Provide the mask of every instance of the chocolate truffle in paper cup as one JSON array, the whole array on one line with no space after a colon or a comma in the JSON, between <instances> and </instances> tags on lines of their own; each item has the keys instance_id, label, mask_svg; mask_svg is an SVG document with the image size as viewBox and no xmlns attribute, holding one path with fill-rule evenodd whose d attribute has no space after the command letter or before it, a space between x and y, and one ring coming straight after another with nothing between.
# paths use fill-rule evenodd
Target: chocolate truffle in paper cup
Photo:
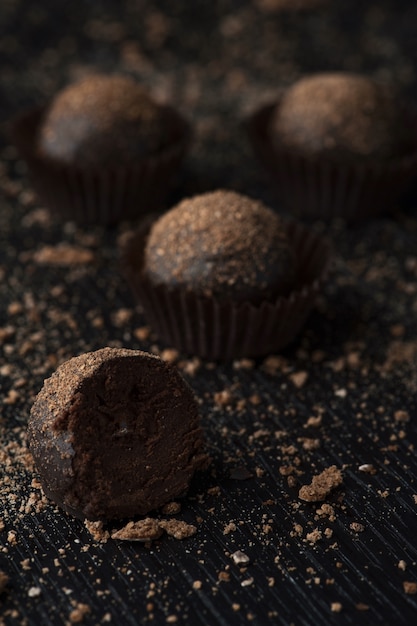
<instances>
[{"instance_id":1,"label":"chocolate truffle in paper cup","mask_svg":"<svg viewBox=\"0 0 417 626\"><path fill-rule=\"evenodd\" d=\"M324 218L342 217L348 220L356 220L376 214L393 207L396 200L417 173L417 117L389 88L363 76L346 73L324 73L303 78L288 88L279 100L258 110L248 121L247 128L254 149L271 174L284 204L301 216Z\"/></svg>"},{"instance_id":2,"label":"chocolate truffle in paper cup","mask_svg":"<svg viewBox=\"0 0 417 626\"><path fill-rule=\"evenodd\" d=\"M210 359L226 360L246 356L259 356L274 352L288 345L301 329L311 310L329 265L331 249L325 240L293 221L285 221L276 213L261 202L231 191L219 190L184 200L153 223L147 231L138 231L124 241L122 249L124 270L151 326L166 343L184 352Z\"/></svg>"},{"instance_id":3,"label":"chocolate truffle in paper cup","mask_svg":"<svg viewBox=\"0 0 417 626\"><path fill-rule=\"evenodd\" d=\"M18 117L15 122L13 132L15 142L22 156L27 162L34 186L40 198L50 210L66 218L82 222L109 224L138 216L161 206L169 189L172 178L185 152L190 136L189 126L173 108L155 102L140 84L130 77L118 75L91 75L76 83L69 85L56 95L48 105L31 111Z\"/></svg>"}]
</instances>

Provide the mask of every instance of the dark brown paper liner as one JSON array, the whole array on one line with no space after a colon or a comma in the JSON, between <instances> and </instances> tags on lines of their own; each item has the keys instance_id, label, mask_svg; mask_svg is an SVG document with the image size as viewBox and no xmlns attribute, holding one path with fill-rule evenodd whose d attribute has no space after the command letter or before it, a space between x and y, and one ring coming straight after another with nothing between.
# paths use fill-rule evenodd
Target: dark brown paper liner
<instances>
[{"instance_id":1,"label":"dark brown paper liner","mask_svg":"<svg viewBox=\"0 0 417 626\"><path fill-rule=\"evenodd\" d=\"M40 155L37 149L37 132L46 107L33 110L19 116L13 123L12 133L14 142L20 154L27 164L33 185L40 199L50 211L77 222L104 225L110 225L126 219L132 219L161 207L168 191L173 175L178 168L187 148L190 138L190 128L183 119L183 136L180 140L156 156L141 160L129 166L119 166L95 169L63 164Z\"/></svg>"},{"instance_id":2,"label":"dark brown paper liner","mask_svg":"<svg viewBox=\"0 0 417 626\"><path fill-rule=\"evenodd\" d=\"M417 131L416 135L416 151L407 156L387 164L339 164L319 157L311 158L279 146L272 142L269 130L269 122L276 103L263 107L252 115L245 124L253 149L264 166L269 172L276 186L283 204L297 215L301 217L328 219L339 217L349 221L355 221L373 216L393 208L397 199L407 188L413 178L417 177ZM417 125L410 112L404 112L410 120L410 127L414 129Z\"/></svg>"},{"instance_id":3,"label":"dark brown paper liner","mask_svg":"<svg viewBox=\"0 0 417 626\"><path fill-rule=\"evenodd\" d=\"M328 272L332 255L330 243L301 224L291 220L287 222L288 235L294 247L300 270L300 287L291 292L288 297L281 297L274 302L266 301L257 306L248 302L238 303L211 298L199 297L183 289L169 289L163 286L155 286L143 273L143 256L147 233L144 229L130 236L122 245L122 262L123 270L144 312L147 321L165 343L183 352L211 360L227 360L245 357L256 357L276 352L290 344L305 323Z\"/></svg>"}]
</instances>

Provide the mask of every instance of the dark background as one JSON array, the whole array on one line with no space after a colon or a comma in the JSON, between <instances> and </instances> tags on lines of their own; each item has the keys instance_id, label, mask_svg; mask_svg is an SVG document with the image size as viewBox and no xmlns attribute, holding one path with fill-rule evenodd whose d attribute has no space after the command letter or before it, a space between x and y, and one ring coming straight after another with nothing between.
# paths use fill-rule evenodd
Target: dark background
<instances>
[{"instance_id":1,"label":"dark background","mask_svg":"<svg viewBox=\"0 0 417 626\"><path fill-rule=\"evenodd\" d=\"M0 567L10 578L0 598L0 610L5 624L64 624L80 602L90 608L82 623L153 624L411 624L417 615L417 596L405 592L404 582L417 582L416 392L417 388L417 243L416 196L412 191L391 214L349 228L341 222L314 225L333 239L337 253L334 273L301 335L278 359L217 365L178 355L177 363L199 398L213 468L195 481L178 517L198 526L197 535L182 542L166 537L151 545L95 542L82 523L45 504L26 455L25 426L34 395L60 362L78 353L110 345L145 349L174 357L152 334L143 339L145 322L118 267L117 239L128 224L109 230L64 224L36 202L22 164L8 140L9 121L18 111L45 101L63 85L93 70L124 71L137 76L158 98L174 103L194 125L195 140L166 206L186 195L223 186L259 197L276 209L283 209L251 151L241 125L242 118L306 72L338 69L363 72L394 85L415 101L417 94L417 5L412 1L330 2L309 12L274 10L273 0L194 2L3 0L0 5L0 377L0 420L2 476L0 503ZM321 505L298 500L298 488L332 463L343 469L344 484L326 500L334 509L334 517L316 511ZM54 251L61 242L88 252L91 262L56 264ZM240 549L251 558L246 569L235 564L229 555ZM323 536L313 544L309 534L317 528ZM358 470L362 464L372 464L375 474ZM321 423L314 428L308 418L321 416ZM288 483L286 471L293 471L294 487Z\"/></svg>"}]
</instances>

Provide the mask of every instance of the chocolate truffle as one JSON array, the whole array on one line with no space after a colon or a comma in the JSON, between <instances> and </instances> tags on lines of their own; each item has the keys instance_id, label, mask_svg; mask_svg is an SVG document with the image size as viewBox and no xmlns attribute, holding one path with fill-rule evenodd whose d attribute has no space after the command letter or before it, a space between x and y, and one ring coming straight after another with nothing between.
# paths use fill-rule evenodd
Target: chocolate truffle
<instances>
[{"instance_id":1,"label":"chocolate truffle","mask_svg":"<svg viewBox=\"0 0 417 626\"><path fill-rule=\"evenodd\" d=\"M81 167L94 167L129 164L159 153L183 137L185 129L185 123L173 109L156 103L146 92L143 87L130 77L118 75L92 75L78 82L70 85L57 94L45 112L43 120L38 131L38 149L40 154L61 163L75 164Z\"/></svg>"},{"instance_id":2,"label":"chocolate truffle","mask_svg":"<svg viewBox=\"0 0 417 626\"><path fill-rule=\"evenodd\" d=\"M283 223L279 216L260 202L231 191L219 190L186 199L157 220L150 230L145 249L144 273L153 284L184 289L196 295L231 300L235 302L247 301L255 304L265 300L273 300L281 295L285 295L294 283L296 275L296 260Z\"/></svg>"},{"instance_id":3,"label":"chocolate truffle","mask_svg":"<svg viewBox=\"0 0 417 626\"><path fill-rule=\"evenodd\" d=\"M70 514L92 520L118 519L139 514L143 515L185 493L195 471L205 465L206 457L202 449L202 436L197 405L192 392L177 370L157 357L143 352L125 349L105 348L75 357L61 365L51 377L46 380L32 407L28 429L28 442L46 495Z\"/></svg>"},{"instance_id":4,"label":"chocolate truffle","mask_svg":"<svg viewBox=\"0 0 417 626\"><path fill-rule=\"evenodd\" d=\"M323 157L336 162L373 163L384 163L403 156L413 149L410 136L410 129L402 107L389 89L364 76L345 73L324 73L303 78L287 89L272 114L270 122L270 131L272 140L279 149L286 148L313 157Z\"/></svg>"}]
</instances>

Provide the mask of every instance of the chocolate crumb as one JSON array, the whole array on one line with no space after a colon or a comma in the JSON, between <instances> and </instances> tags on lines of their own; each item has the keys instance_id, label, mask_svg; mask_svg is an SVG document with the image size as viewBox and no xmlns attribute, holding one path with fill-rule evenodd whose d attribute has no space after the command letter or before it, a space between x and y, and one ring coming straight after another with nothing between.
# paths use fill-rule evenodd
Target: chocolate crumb
<instances>
[{"instance_id":1,"label":"chocolate crumb","mask_svg":"<svg viewBox=\"0 0 417 626\"><path fill-rule=\"evenodd\" d=\"M232 532L236 531L237 527L235 523L234 522L230 522L225 526L223 530L223 534L226 535Z\"/></svg>"},{"instance_id":2,"label":"chocolate crumb","mask_svg":"<svg viewBox=\"0 0 417 626\"><path fill-rule=\"evenodd\" d=\"M104 525L102 521L96 521L94 522L89 520L85 520L84 525L91 535L95 541L104 543L111 537L108 531L104 530Z\"/></svg>"},{"instance_id":3,"label":"chocolate crumb","mask_svg":"<svg viewBox=\"0 0 417 626\"><path fill-rule=\"evenodd\" d=\"M49 246L45 245L34 253L33 256L34 261L40 264L56 265L63 266L80 265L92 263L94 260L94 253L90 250L64 243L60 243L56 246Z\"/></svg>"},{"instance_id":4,"label":"chocolate crumb","mask_svg":"<svg viewBox=\"0 0 417 626\"><path fill-rule=\"evenodd\" d=\"M161 512L165 515L171 515L178 514L181 510L181 504L173 501L166 504L161 508Z\"/></svg>"},{"instance_id":5,"label":"chocolate crumb","mask_svg":"<svg viewBox=\"0 0 417 626\"><path fill-rule=\"evenodd\" d=\"M250 558L243 552L239 550L230 555L235 564L247 564L250 562Z\"/></svg>"},{"instance_id":6,"label":"chocolate crumb","mask_svg":"<svg viewBox=\"0 0 417 626\"><path fill-rule=\"evenodd\" d=\"M408 422L410 419L409 413L407 411L403 410L397 410L394 414L394 418L396 422Z\"/></svg>"},{"instance_id":7,"label":"chocolate crumb","mask_svg":"<svg viewBox=\"0 0 417 626\"><path fill-rule=\"evenodd\" d=\"M158 539L163 533L163 527L159 521L149 517L137 522L131 521L122 528L112 533L110 538L125 541L133 541L146 542Z\"/></svg>"},{"instance_id":8,"label":"chocolate crumb","mask_svg":"<svg viewBox=\"0 0 417 626\"><path fill-rule=\"evenodd\" d=\"M417 582L403 581L403 586L405 593L409 595L413 595L417 594Z\"/></svg>"},{"instance_id":9,"label":"chocolate crumb","mask_svg":"<svg viewBox=\"0 0 417 626\"><path fill-rule=\"evenodd\" d=\"M322 538L322 533L319 529L315 528L312 532L306 534L306 539L309 543L314 544L321 540Z\"/></svg>"},{"instance_id":10,"label":"chocolate crumb","mask_svg":"<svg viewBox=\"0 0 417 626\"><path fill-rule=\"evenodd\" d=\"M80 623L83 621L87 614L91 612L89 605L82 603L77 603L76 606L71 612L69 616L69 619L71 623Z\"/></svg>"},{"instance_id":11,"label":"chocolate crumb","mask_svg":"<svg viewBox=\"0 0 417 626\"><path fill-rule=\"evenodd\" d=\"M292 383L299 389L303 387L306 382L308 378L308 372L304 371L300 371L292 374L289 377Z\"/></svg>"},{"instance_id":12,"label":"chocolate crumb","mask_svg":"<svg viewBox=\"0 0 417 626\"><path fill-rule=\"evenodd\" d=\"M179 520L161 520L158 525L165 530L168 535L172 536L176 539L181 540L188 538L192 536L197 532L197 528L195 526Z\"/></svg>"},{"instance_id":13,"label":"chocolate crumb","mask_svg":"<svg viewBox=\"0 0 417 626\"><path fill-rule=\"evenodd\" d=\"M333 465L323 471L321 474L314 476L310 485L303 485L299 491L299 498L308 502L315 502L324 500L329 494L333 490L342 484L343 481L341 471L334 465Z\"/></svg>"}]
</instances>

